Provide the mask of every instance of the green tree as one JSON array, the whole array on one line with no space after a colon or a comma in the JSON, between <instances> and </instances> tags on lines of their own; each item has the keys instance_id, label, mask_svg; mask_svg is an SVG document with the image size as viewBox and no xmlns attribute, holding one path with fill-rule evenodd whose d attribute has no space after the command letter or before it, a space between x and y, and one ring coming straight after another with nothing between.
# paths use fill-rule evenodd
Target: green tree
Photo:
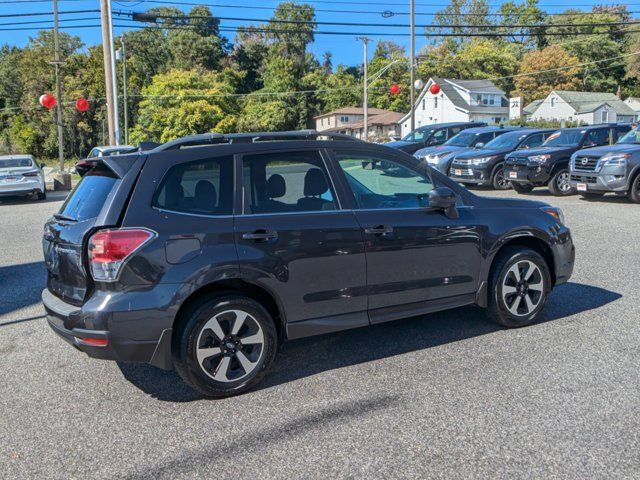
<instances>
[{"instance_id":1,"label":"green tree","mask_svg":"<svg viewBox=\"0 0 640 480\"><path fill-rule=\"evenodd\" d=\"M410 104L410 78L408 61L403 47L393 42L381 41L377 45L369 65L369 75L373 80L369 82L369 106L401 112L409 110ZM400 88L399 94L392 95L389 90L392 84L398 84Z\"/></svg>"},{"instance_id":2,"label":"green tree","mask_svg":"<svg viewBox=\"0 0 640 480\"><path fill-rule=\"evenodd\" d=\"M546 18L545 12L539 8L538 0L526 0L522 3L517 3L513 0L502 3L498 11L500 15L500 25L506 26L511 25L539 25L543 24ZM510 34L509 40L513 42L518 42L529 48L539 48L546 46L546 40L544 35L545 31L545 27L521 27L511 28L505 27L502 32Z\"/></svg>"},{"instance_id":3,"label":"green tree","mask_svg":"<svg viewBox=\"0 0 640 480\"><path fill-rule=\"evenodd\" d=\"M149 140L165 142L178 137L191 134L215 131L220 132L230 132L235 129L236 121L237 101L231 96L235 91L235 87L229 80L230 76L201 70L181 70L173 69L164 74L155 75L151 84L143 89L144 98L141 102L138 120L130 135L133 142Z\"/></svg>"}]
</instances>

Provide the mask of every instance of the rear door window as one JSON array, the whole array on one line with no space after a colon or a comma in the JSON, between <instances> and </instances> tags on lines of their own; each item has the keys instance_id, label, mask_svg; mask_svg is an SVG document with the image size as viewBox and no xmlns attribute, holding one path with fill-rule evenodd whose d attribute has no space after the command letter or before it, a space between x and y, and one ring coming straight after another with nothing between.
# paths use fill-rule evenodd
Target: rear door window
<instances>
[{"instance_id":1,"label":"rear door window","mask_svg":"<svg viewBox=\"0 0 640 480\"><path fill-rule=\"evenodd\" d=\"M598 129L589 131L585 140L584 146L586 147L601 146L609 144L609 128Z\"/></svg>"},{"instance_id":2,"label":"rear door window","mask_svg":"<svg viewBox=\"0 0 640 480\"><path fill-rule=\"evenodd\" d=\"M160 186L154 197L153 206L158 208L180 212L207 215L226 215L231 214L233 201L233 158L230 156L207 159L178 164L170 168L164 177Z\"/></svg>"},{"instance_id":3,"label":"rear door window","mask_svg":"<svg viewBox=\"0 0 640 480\"><path fill-rule=\"evenodd\" d=\"M119 179L114 174L108 171L96 171L87 174L83 177L64 203L59 212L63 216L77 221L81 221L94 218L98 216L108 196Z\"/></svg>"}]
</instances>

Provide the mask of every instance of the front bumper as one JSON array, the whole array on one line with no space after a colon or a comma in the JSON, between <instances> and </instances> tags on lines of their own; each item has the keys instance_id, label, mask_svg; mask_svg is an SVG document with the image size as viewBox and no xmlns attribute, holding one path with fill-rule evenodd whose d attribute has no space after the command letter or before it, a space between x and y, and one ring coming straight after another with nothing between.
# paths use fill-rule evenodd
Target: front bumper
<instances>
[{"instance_id":1,"label":"front bumper","mask_svg":"<svg viewBox=\"0 0 640 480\"><path fill-rule=\"evenodd\" d=\"M505 164L505 177L508 181L536 185L542 185L547 183L550 179L550 170L543 164L523 164L509 163L509 162Z\"/></svg>"},{"instance_id":2,"label":"front bumper","mask_svg":"<svg viewBox=\"0 0 640 480\"><path fill-rule=\"evenodd\" d=\"M81 307L70 304L52 294L49 290L45 289L42 293L42 299L49 325L55 333L68 343L93 358L120 361L143 362L167 369L171 369L171 339L173 316L158 309L123 310L118 294L106 292L97 292ZM128 292L127 296L129 305L135 304L135 292L133 298ZM152 302L155 297L152 292L149 297ZM162 289L166 286L158 286Z\"/></svg>"},{"instance_id":3,"label":"front bumper","mask_svg":"<svg viewBox=\"0 0 640 480\"><path fill-rule=\"evenodd\" d=\"M557 227L557 233L552 239L551 250L553 255L555 271L555 285L559 285L567 282L570 278L573 272L575 260L575 249L570 230L564 226Z\"/></svg>"},{"instance_id":4,"label":"front bumper","mask_svg":"<svg viewBox=\"0 0 640 480\"><path fill-rule=\"evenodd\" d=\"M589 172L571 171L570 184L580 192L585 192L584 188L578 188L578 184L586 185L586 191L598 192L602 193L609 192L626 192L629 188L628 175L623 170L610 170L604 169L599 172Z\"/></svg>"},{"instance_id":5,"label":"front bumper","mask_svg":"<svg viewBox=\"0 0 640 480\"><path fill-rule=\"evenodd\" d=\"M450 178L460 183L483 185L489 185L491 182L491 170L488 166L482 167L478 166L460 165L452 162L449 173Z\"/></svg>"}]
</instances>

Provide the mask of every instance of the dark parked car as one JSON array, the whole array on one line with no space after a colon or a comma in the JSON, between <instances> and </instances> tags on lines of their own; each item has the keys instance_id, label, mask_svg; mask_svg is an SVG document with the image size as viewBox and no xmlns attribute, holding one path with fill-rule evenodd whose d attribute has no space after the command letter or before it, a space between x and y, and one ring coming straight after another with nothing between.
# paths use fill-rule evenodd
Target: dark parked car
<instances>
[{"instance_id":1,"label":"dark parked car","mask_svg":"<svg viewBox=\"0 0 640 480\"><path fill-rule=\"evenodd\" d=\"M626 195L633 203L640 203L640 129L634 129L621 138L615 145L578 150L572 157L570 165L570 170L572 186L577 189L578 193L584 197L600 197L609 192L622 196Z\"/></svg>"},{"instance_id":2,"label":"dark parked car","mask_svg":"<svg viewBox=\"0 0 640 480\"><path fill-rule=\"evenodd\" d=\"M146 153L98 158L56 214L46 222L43 244L48 283L42 297L50 327L70 344L94 358L144 362L166 369L174 368L188 384L209 397L241 393L259 382L273 364L277 349L282 341L400 319L470 304L486 307L495 321L506 327L521 327L537 320L553 287L567 281L573 270L574 246L560 210L541 202L479 198L410 155L381 146L335 137L330 142L314 132L285 132L278 134L201 135L172 141ZM390 162L407 171L401 176L387 176L379 165Z\"/></svg>"},{"instance_id":3,"label":"dark parked car","mask_svg":"<svg viewBox=\"0 0 640 480\"><path fill-rule=\"evenodd\" d=\"M431 147L422 148L414 153L414 157L424 160L431 166L448 176L450 166L455 155L476 149L480 149L487 143L504 133L517 129L519 127L508 127L490 126L488 127L477 127L466 129L456 135L448 140L442 145Z\"/></svg>"},{"instance_id":4,"label":"dark parked car","mask_svg":"<svg viewBox=\"0 0 640 480\"><path fill-rule=\"evenodd\" d=\"M457 182L467 184L486 185L498 190L503 190L511 188L509 180L505 177L504 162L506 155L517 150L526 150L539 147L554 130L550 129L520 129L504 134L493 140L480 149L456 155L453 160L450 169L449 176Z\"/></svg>"},{"instance_id":5,"label":"dark parked car","mask_svg":"<svg viewBox=\"0 0 640 480\"><path fill-rule=\"evenodd\" d=\"M598 146L611 145L632 128L630 124L619 125L597 125L585 127L561 129L551 135L539 148L535 148L524 151L520 150L507 155L505 163L505 175L518 193L526 193L532 191L534 187L547 186L553 195L568 195L576 192L570 183L569 161L573 153L581 149Z\"/></svg>"},{"instance_id":6,"label":"dark parked car","mask_svg":"<svg viewBox=\"0 0 640 480\"><path fill-rule=\"evenodd\" d=\"M462 123L446 123L434 124L420 127L414 130L398 141L389 142L384 145L400 150L407 153L412 154L419 149L430 146L434 146L441 145L461 131L468 128L485 126L488 124L481 122L466 122Z\"/></svg>"}]
</instances>

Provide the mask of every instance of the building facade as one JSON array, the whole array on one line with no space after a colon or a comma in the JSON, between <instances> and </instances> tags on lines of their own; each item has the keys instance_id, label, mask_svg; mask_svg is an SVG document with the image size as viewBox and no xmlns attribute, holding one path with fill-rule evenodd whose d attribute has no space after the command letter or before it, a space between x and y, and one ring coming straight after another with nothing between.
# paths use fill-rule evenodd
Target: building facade
<instances>
[{"instance_id":1,"label":"building facade","mask_svg":"<svg viewBox=\"0 0 640 480\"><path fill-rule=\"evenodd\" d=\"M346 107L314 117L316 131L328 131L350 135L360 139L364 138L364 109L360 107ZM368 108L368 139L374 141L378 140L382 141L386 141L400 135L399 120L405 115L398 112L374 108Z\"/></svg>"},{"instance_id":2,"label":"building facade","mask_svg":"<svg viewBox=\"0 0 640 480\"><path fill-rule=\"evenodd\" d=\"M489 80L457 80L433 77L428 80L416 101L415 108L415 128L436 123L480 121L490 124L499 124L507 122L509 118L509 102L504 92L497 87ZM402 136L408 134L411 129L410 114L408 114L400 120ZM430 89L434 82L438 84L440 91L435 95L431 93Z\"/></svg>"},{"instance_id":3,"label":"building facade","mask_svg":"<svg viewBox=\"0 0 640 480\"><path fill-rule=\"evenodd\" d=\"M634 122L638 116L635 111L613 93L587 92L563 91L553 91L545 98L531 103L524 109L528 114L527 118L531 120L540 120L573 122L581 124L588 124Z\"/></svg>"}]
</instances>

